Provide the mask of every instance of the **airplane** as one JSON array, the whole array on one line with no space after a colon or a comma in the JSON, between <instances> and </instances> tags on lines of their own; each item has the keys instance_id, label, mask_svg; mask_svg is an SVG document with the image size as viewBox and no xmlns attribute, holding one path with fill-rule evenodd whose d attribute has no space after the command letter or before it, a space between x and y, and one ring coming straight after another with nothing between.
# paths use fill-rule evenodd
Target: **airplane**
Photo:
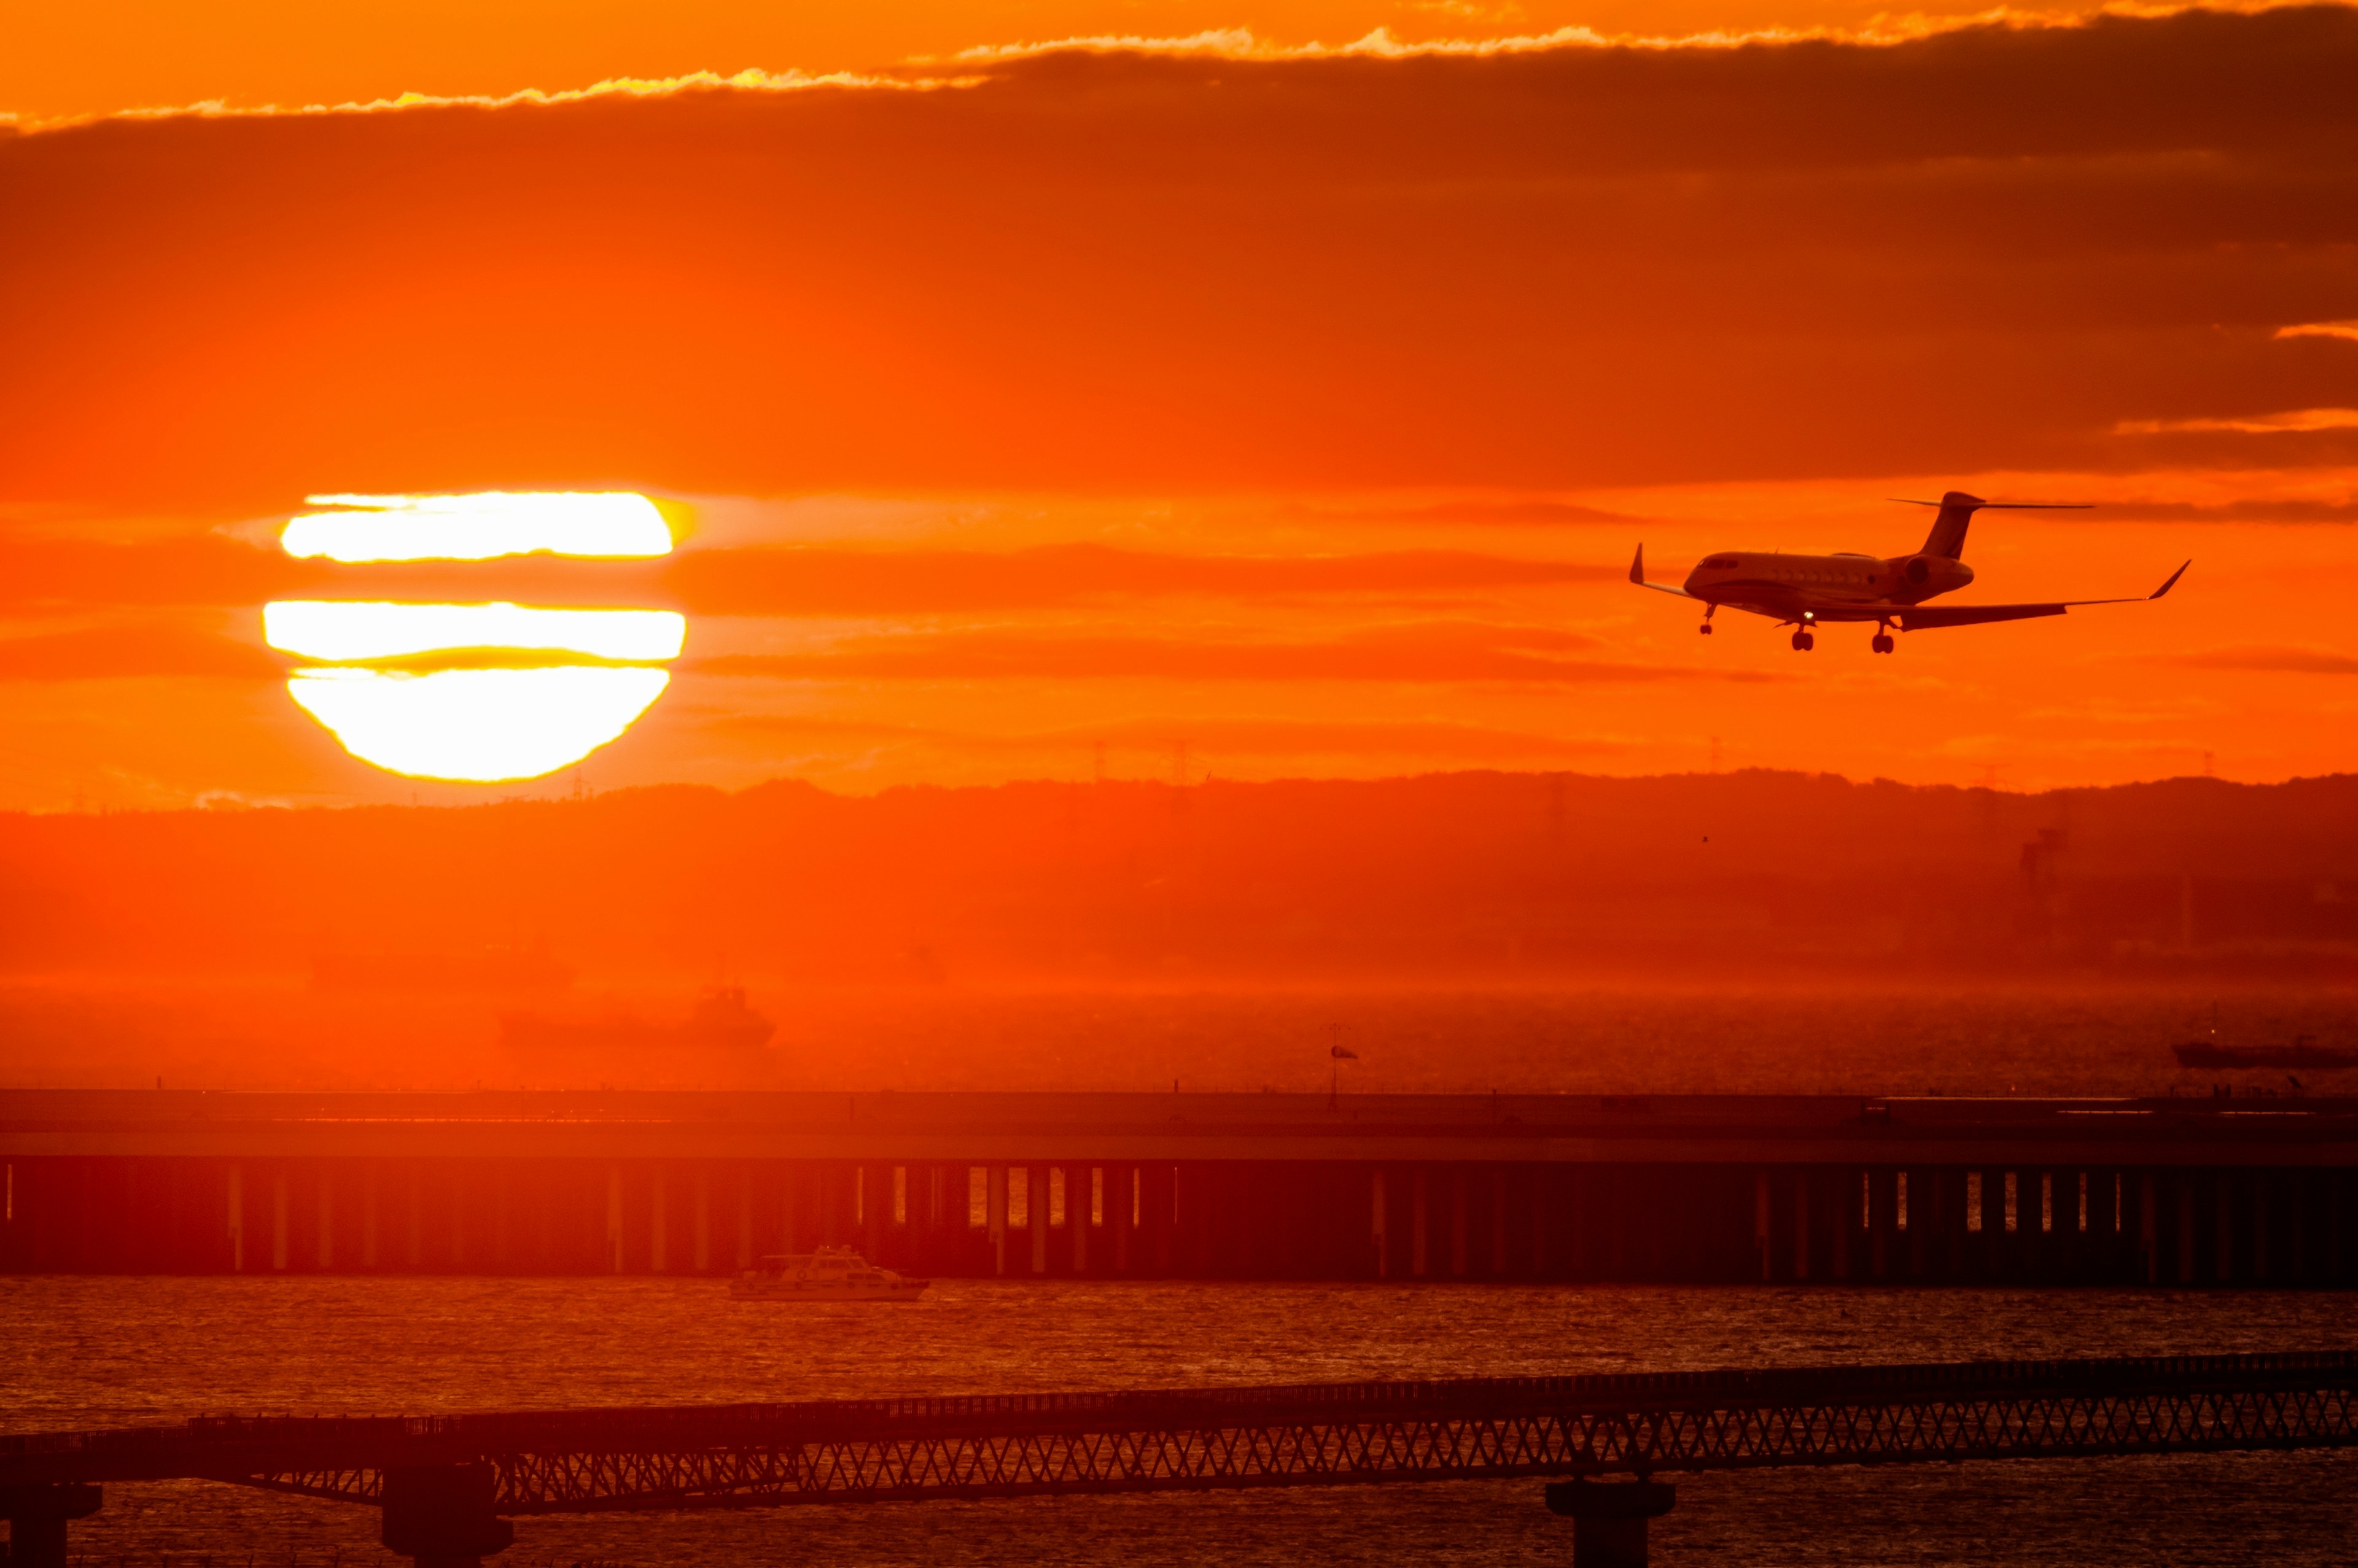
<instances>
[{"instance_id":1,"label":"airplane","mask_svg":"<svg viewBox=\"0 0 2358 1568\"><path fill-rule=\"evenodd\" d=\"M2060 615L2073 607L2158 600L2167 595L2191 563L2187 561L2150 595L2133 598L2018 604L1929 606L1923 601L1970 584L1975 574L1960 560L1968 525L1979 509L2088 509L2087 503L1995 503L1952 490L1937 502L1900 500L1900 503L1937 507L1936 518L1923 547L1913 555L1882 558L1847 552L1823 556L1727 551L1707 556L1679 587L1646 580L1641 543L1630 568L1629 580L1639 586L1704 602L1702 634L1713 633L1712 615L1724 605L1795 626L1790 646L1804 653L1814 647L1813 629L1822 622L1874 621L1879 627L1870 644L1877 654L1895 651L1892 627L1912 631Z\"/></svg>"}]
</instances>

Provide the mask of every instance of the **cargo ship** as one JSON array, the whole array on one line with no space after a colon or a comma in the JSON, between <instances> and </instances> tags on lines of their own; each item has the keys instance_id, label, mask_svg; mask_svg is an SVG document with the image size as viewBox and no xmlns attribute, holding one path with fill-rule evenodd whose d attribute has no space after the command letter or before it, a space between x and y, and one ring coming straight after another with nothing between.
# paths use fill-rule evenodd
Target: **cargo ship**
<instances>
[{"instance_id":1,"label":"cargo ship","mask_svg":"<svg viewBox=\"0 0 2358 1568\"><path fill-rule=\"evenodd\" d=\"M2178 1063L2181 1067L2227 1070L2257 1068L2319 1071L2358 1066L2358 1051L2319 1047L2311 1035L2300 1035L2288 1045L2246 1047L2224 1045L2213 1040L2190 1041L2172 1047Z\"/></svg>"}]
</instances>

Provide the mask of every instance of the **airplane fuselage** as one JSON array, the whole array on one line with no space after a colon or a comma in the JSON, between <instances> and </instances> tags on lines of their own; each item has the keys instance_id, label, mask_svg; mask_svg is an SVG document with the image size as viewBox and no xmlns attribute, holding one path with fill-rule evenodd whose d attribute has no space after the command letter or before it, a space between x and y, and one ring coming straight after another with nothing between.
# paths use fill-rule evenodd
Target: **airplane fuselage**
<instances>
[{"instance_id":1,"label":"airplane fuselage","mask_svg":"<svg viewBox=\"0 0 2358 1568\"><path fill-rule=\"evenodd\" d=\"M1910 632L2061 615L2077 605L2127 602L2119 599L2058 600L2028 603L1928 605L1925 601L1973 583L1975 574L1960 560L1971 519L1978 510L2078 510L2080 503L1994 503L1953 490L1936 503L1910 503L1938 509L1923 547L1911 554L1882 558L1860 554L1790 555L1780 552L1719 552L1704 557L1680 588L1646 579L1642 541L1633 556L1628 579L1638 586L1705 603L1700 633L1712 633L1712 615L1724 605L1796 626L1790 642L1797 652L1814 647L1813 625L1821 622L1873 622L1878 625L1869 645L1877 654L1890 654L1896 647L1895 629ZM2147 599L2165 597L2191 562L2170 575Z\"/></svg>"},{"instance_id":2,"label":"airplane fuselage","mask_svg":"<svg viewBox=\"0 0 2358 1568\"><path fill-rule=\"evenodd\" d=\"M1884 621L1905 609L1973 582L1975 574L1959 559L1920 553L1889 558L1855 554L1804 555L1738 551L1715 553L1705 557L1684 579L1684 592L1696 599L1792 622Z\"/></svg>"}]
</instances>

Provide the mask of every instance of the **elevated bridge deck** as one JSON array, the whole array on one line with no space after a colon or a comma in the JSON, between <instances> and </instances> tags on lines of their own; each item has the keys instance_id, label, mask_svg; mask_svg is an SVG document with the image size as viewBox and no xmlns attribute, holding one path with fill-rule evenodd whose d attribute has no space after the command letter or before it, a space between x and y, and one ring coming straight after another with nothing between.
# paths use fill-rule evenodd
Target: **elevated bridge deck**
<instances>
[{"instance_id":1,"label":"elevated bridge deck","mask_svg":"<svg viewBox=\"0 0 2358 1568\"><path fill-rule=\"evenodd\" d=\"M730 1273L761 1254L844 1241L892 1266L937 1275L2246 1284L2358 1283L2358 1100L2317 1098L2073 1099L1704 1096L874 1095L725 1093L236 1094L0 1091L0 1148L11 1195L0 1232L0 1271L567 1272Z\"/></svg>"}]
</instances>

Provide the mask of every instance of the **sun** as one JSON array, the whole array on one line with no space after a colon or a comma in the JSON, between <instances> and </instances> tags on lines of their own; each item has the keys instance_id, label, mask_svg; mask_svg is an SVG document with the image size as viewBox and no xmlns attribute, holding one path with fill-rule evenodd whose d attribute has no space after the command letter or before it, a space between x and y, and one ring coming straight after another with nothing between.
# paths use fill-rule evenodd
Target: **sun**
<instances>
[{"instance_id":1,"label":"sun","mask_svg":"<svg viewBox=\"0 0 2358 1568\"><path fill-rule=\"evenodd\" d=\"M404 776L471 782L525 781L567 767L619 737L655 702L670 682L665 665L685 646L686 619L674 611L642 609L552 609L504 603L440 604L361 600L287 600L264 608L264 636L270 646L315 662L290 674L288 694L357 758ZM671 551L671 526L655 503L635 493L496 493L443 496L312 496L311 505L338 507L291 518L280 539L288 554L346 562L478 560L533 553L601 558L644 558Z\"/></svg>"},{"instance_id":2,"label":"sun","mask_svg":"<svg viewBox=\"0 0 2358 1568\"><path fill-rule=\"evenodd\" d=\"M577 762L620 736L664 691L670 676L661 669L557 666L523 669L450 669L423 673L332 668L298 671L290 680L290 694L354 755L392 772L413 777L474 782L515 781L541 776Z\"/></svg>"}]
</instances>

